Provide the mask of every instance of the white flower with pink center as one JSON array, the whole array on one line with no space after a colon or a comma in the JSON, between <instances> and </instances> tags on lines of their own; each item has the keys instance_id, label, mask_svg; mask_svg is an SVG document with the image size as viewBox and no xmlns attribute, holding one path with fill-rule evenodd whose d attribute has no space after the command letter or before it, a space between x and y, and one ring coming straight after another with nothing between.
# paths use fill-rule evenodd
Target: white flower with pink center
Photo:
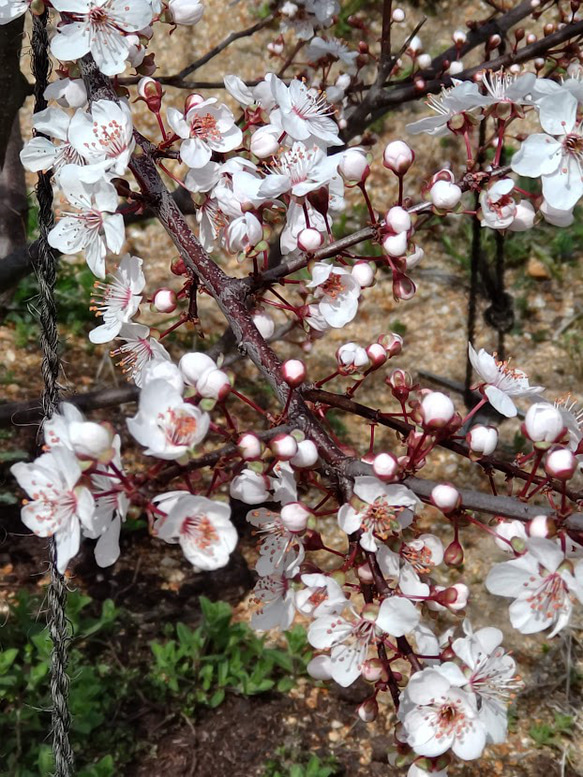
<instances>
[{"instance_id":1,"label":"white flower with pink center","mask_svg":"<svg viewBox=\"0 0 583 777\"><path fill-rule=\"evenodd\" d=\"M257 608L251 619L251 625L254 629L263 631L275 628L281 631L289 629L293 621L295 613L294 604L294 592L288 577L278 574L272 574L259 579L253 591L253 601Z\"/></svg>"},{"instance_id":2,"label":"white flower with pink center","mask_svg":"<svg viewBox=\"0 0 583 777\"><path fill-rule=\"evenodd\" d=\"M116 272L111 275L111 280L107 283L95 283L95 287L92 311L103 318L103 323L89 333L89 340L94 343L104 343L113 339L119 334L123 324L129 322L134 314L138 311L142 298L141 294L145 285L145 278L142 271L143 259L127 254L122 257L119 267Z\"/></svg>"},{"instance_id":3,"label":"white flower with pink center","mask_svg":"<svg viewBox=\"0 0 583 777\"><path fill-rule=\"evenodd\" d=\"M395 595L384 600L378 609L372 608L370 612L365 609L361 615L351 608L351 620L335 614L318 616L311 624L308 631L308 640L313 647L319 650L330 650L330 662L329 667L331 678L344 687L351 685L361 674L363 664L368 655L369 647L377 642L377 638L386 633L394 637L400 637L414 629L419 624L420 614L413 604L405 598Z\"/></svg>"},{"instance_id":4,"label":"white flower with pink center","mask_svg":"<svg viewBox=\"0 0 583 777\"><path fill-rule=\"evenodd\" d=\"M78 110L72 118L69 130L71 143L76 152L83 158L88 166L78 173L83 181L92 182L99 180L106 172L120 176L125 173L135 145L133 134L133 124L130 108L124 103L116 103L110 100L98 100L91 105L91 114Z\"/></svg>"},{"instance_id":5,"label":"white flower with pink center","mask_svg":"<svg viewBox=\"0 0 583 777\"><path fill-rule=\"evenodd\" d=\"M495 627L486 627L474 632L466 618L463 625L466 636L453 641L452 647L455 654L465 665L464 673L467 677L467 686L478 698L479 716L487 729L488 741L495 743L505 742L507 730L507 708L511 694L522 685L516 677L516 665L514 660L501 645L503 633Z\"/></svg>"},{"instance_id":6,"label":"white flower with pink center","mask_svg":"<svg viewBox=\"0 0 583 777\"><path fill-rule=\"evenodd\" d=\"M60 218L48 235L49 244L63 253L69 255L84 251L86 261L93 274L102 279L106 275L105 256L108 250L116 254L120 254L125 234L123 215L115 213L118 203L118 197L114 186L103 179L91 184L85 183L79 179L79 168L74 165L68 165L62 168L59 178L59 184L67 201L78 209L77 213L63 211Z\"/></svg>"},{"instance_id":7,"label":"white flower with pink center","mask_svg":"<svg viewBox=\"0 0 583 777\"><path fill-rule=\"evenodd\" d=\"M98 67L105 75L112 76L123 72L131 45L126 34L139 31L147 27L152 19L152 8L150 3L145 0L134 0L130 3L125 0L54 0L51 5L58 11L67 14L67 22L57 28L57 33L51 41L51 53L62 62L80 59L87 54L91 53Z\"/></svg>"},{"instance_id":8,"label":"white flower with pink center","mask_svg":"<svg viewBox=\"0 0 583 777\"><path fill-rule=\"evenodd\" d=\"M261 537L259 544L259 558L256 564L256 571L261 577L283 572L288 576L293 576L297 571L305 555L301 537L297 533L289 531L284 524L280 515L265 508L258 508L247 513L247 519L257 530Z\"/></svg>"},{"instance_id":9,"label":"white flower with pink center","mask_svg":"<svg viewBox=\"0 0 583 777\"><path fill-rule=\"evenodd\" d=\"M433 136L440 137L449 133L449 122L455 117L461 114L475 112L492 101L489 96L482 95L477 84L471 81L460 81L456 79L452 79L454 86L442 89L441 93L437 95L429 95L426 102L429 108L434 111L437 115L421 119L406 126L407 131L412 134L418 134L424 132Z\"/></svg>"},{"instance_id":10,"label":"white flower with pink center","mask_svg":"<svg viewBox=\"0 0 583 777\"><path fill-rule=\"evenodd\" d=\"M155 379L148 382L141 392L138 413L132 418L127 420L128 430L138 442L146 447L145 454L165 460L177 460L194 449L205 437L209 429L210 419L208 415L195 405L185 402L180 392L166 380Z\"/></svg>"},{"instance_id":11,"label":"white flower with pink center","mask_svg":"<svg viewBox=\"0 0 583 777\"><path fill-rule=\"evenodd\" d=\"M78 485L81 474L81 467L74 453L64 446L56 446L30 463L19 462L11 467L11 472L31 500L24 503L21 514L22 522L39 537L55 537L58 570L63 575L69 562L78 552L80 543L81 525L91 528L95 507L94 500L88 488Z\"/></svg>"},{"instance_id":12,"label":"white flower with pink center","mask_svg":"<svg viewBox=\"0 0 583 777\"><path fill-rule=\"evenodd\" d=\"M554 636L569 623L575 595L583 602L583 590L571 573L571 564L566 561L565 554L558 544L550 540L541 538L532 538L525 541L528 552L518 558L494 565L486 580L486 588L495 595L515 598L509 609L510 620L514 628L525 635L551 629L549 638Z\"/></svg>"},{"instance_id":13,"label":"white flower with pink center","mask_svg":"<svg viewBox=\"0 0 583 777\"><path fill-rule=\"evenodd\" d=\"M149 327L134 323L123 323L117 339L124 340L123 344L111 352L111 356L122 356L118 364L127 375L140 388L143 384L143 373L150 363L157 360L170 361L170 356L162 344L150 335Z\"/></svg>"},{"instance_id":14,"label":"white flower with pink center","mask_svg":"<svg viewBox=\"0 0 583 777\"><path fill-rule=\"evenodd\" d=\"M480 203L482 212L481 225L484 227L489 227L493 229L506 229L513 223L517 210L517 201L512 197L512 193L514 186L514 181L509 178L503 178L495 181L488 189L484 189L480 194Z\"/></svg>"},{"instance_id":15,"label":"white flower with pink center","mask_svg":"<svg viewBox=\"0 0 583 777\"><path fill-rule=\"evenodd\" d=\"M268 174L259 189L260 196L267 198L275 198L286 192L290 192L297 197L303 197L312 191L328 185L337 174L338 164L340 160L340 156L328 156L325 151L316 146L308 147L300 142L295 142L291 148L278 156L271 164L272 172Z\"/></svg>"},{"instance_id":16,"label":"white flower with pink center","mask_svg":"<svg viewBox=\"0 0 583 777\"><path fill-rule=\"evenodd\" d=\"M325 615L339 615L348 603L340 585L333 577L315 572L314 574L302 574L301 579L305 587L295 592L295 605L298 611L304 615L315 618Z\"/></svg>"},{"instance_id":17,"label":"white flower with pink center","mask_svg":"<svg viewBox=\"0 0 583 777\"><path fill-rule=\"evenodd\" d=\"M71 117L63 111L57 108L50 107L33 115L33 126L36 131L60 141L57 145L50 141L48 137L38 136L33 138L25 144L19 155L24 168L32 172L45 171L51 169L56 177L65 166L70 164L80 166L85 164L85 160L76 150L70 141L70 131Z\"/></svg>"},{"instance_id":18,"label":"white flower with pink center","mask_svg":"<svg viewBox=\"0 0 583 777\"><path fill-rule=\"evenodd\" d=\"M180 544L185 557L197 571L212 571L223 567L229 562L229 557L237 543L237 532L230 519L231 509L226 503L220 502L183 492L170 492L154 499L158 509L168 514L158 518L154 526L155 533L161 539L169 543Z\"/></svg>"},{"instance_id":19,"label":"white flower with pink center","mask_svg":"<svg viewBox=\"0 0 583 777\"><path fill-rule=\"evenodd\" d=\"M507 417L514 417L518 412L513 400L514 397L531 397L544 391L544 387L538 386L530 386L527 375L522 371L511 367L509 362L501 362L481 348L478 354L470 343L468 344L470 360L474 369L485 384L484 393L490 403L498 412Z\"/></svg>"},{"instance_id":20,"label":"white flower with pink center","mask_svg":"<svg viewBox=\"0 0 583 777\"><path fill-rule=\"evenodd\" d=\"M472 760L480 757L486 744L486 727L480 719L476 696L461 689L467 679L455 664L449 662L438 666L426 668L412 675L402 696L398 713L408 745L420 756L436 757L450 750L462 760Z\"/></svg>"},{"instance_id":21,"label":"white flower with pink center","mask_svg":"<svg viewBox=\"0 0 583 777\"><path fill-rule=\"evenodd\" d=\"M116 562L120 554L119 540L122 522L125 521L130 502L123 489L119 475L122 470L122 465L120 455L120 436L116 435L113 442L115 454L112 464L115 468L109 465L99 468L108 474L91 475L91 484L95 502L95 513L91 531L85 530L83 534L97 540L94 551L96 563L101 567L107 567Z\"/></svg>"},{"instance_id":22,"label":"white flower with pink center","mask_svg":"<svg viewBox=\"0 0 583 777\"><path fill-rule=\"evenodd\" d=\"M316 262L312 271L312 279L306 286L315 290L314 294L318 300L318 309L327 324L333 328L341 328L354 319L358 310L358 302L361 291L360 284L348 271L341 267L337 267L324 262Z\"/></svg>"},{"instance_id":23,"label":"white flower with pink center","mask_svg":"<svg viewBox=\"0 0 583 777\"><path fill-rule=\"evenodd\" d=\"M317 139L326 146L342 145L342 141L339 137L339 127L331 117L335 113L327 101L324 93L308 88L305 83L296 79L292 80L288 86L276 76L273 76L270 83L274 99L279 107L271 113L270 118L271 123L280 126L293 140L304 141L313 138Z\"/></svg>"},{"instance_id":24,"label":"white flower with pink center","mask_svg":"<svg viewBox=\"0 0 583 777\"><path fill-rule=\"evenodd\" d=\"M210 161L213 151L222 152L232 151L242 144L242 132L235 124L233 115L229 108L222 104L216 106L217 98L210 98L195 105L185 115L176 109L170 107L167 111L168 122L174 132L183 140L180 150L180 156L183 162L192 168L202 168Z\"/></svg>"},{"instance_id":25,"label":"white flower with pink center","mask_svg":"<svg viewBox=\"0 0 583 777\"><path fill-rule=\"evenodd\" d=\"M387 485L373 476L364 476L355 478L354 495L364 503L358 510L350 504L341 505L338 515L338 521L341 529L349 535L359 530L363 532L360 543L366 550L377 551L377 539L383 541L407 526L412 521L412 513L420 502L411 490L401 484Z\"/></svg>"}]
</instances>

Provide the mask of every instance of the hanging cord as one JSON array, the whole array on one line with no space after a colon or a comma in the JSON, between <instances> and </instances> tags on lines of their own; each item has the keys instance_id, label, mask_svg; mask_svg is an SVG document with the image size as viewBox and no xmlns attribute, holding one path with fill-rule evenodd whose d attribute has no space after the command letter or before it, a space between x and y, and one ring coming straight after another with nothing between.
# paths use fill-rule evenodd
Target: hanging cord
<instances>
[{"instance_id":1,"label":"hanging cord","mask_svg":"<svg viewBox=\"0 0 583 777\"><path fill-rule=\"evenodd\" d=\"M38 219L39 228L38 251L36 256L31 256L39 287L39 305L40 339L42 351L42 372L44 383L42 402L45 417L50 417L56 409L59 398L59 383L60 361L58 351L59 346L54 293L56 278L56 260L48 243L47 236L53 224L53 198L50 172L39 172L36 191L39 210ZM70 713L68 706L69 680L67 673L68 649L70 634L66 614L66 588L64 579L57 569L56 541L52 538L49 545L49 561L51 573L51 580L48 590L48 625L52 646L51 660L52 744L55 763L55 777L72 777L74 768L74 758L69 739ZM32 68L34 79L35 114L48 106L43 94L47 86L50 69L47 28L48 14L47 10L40 16L33 15L32 50Z\"/></svg>"}]
</instances>

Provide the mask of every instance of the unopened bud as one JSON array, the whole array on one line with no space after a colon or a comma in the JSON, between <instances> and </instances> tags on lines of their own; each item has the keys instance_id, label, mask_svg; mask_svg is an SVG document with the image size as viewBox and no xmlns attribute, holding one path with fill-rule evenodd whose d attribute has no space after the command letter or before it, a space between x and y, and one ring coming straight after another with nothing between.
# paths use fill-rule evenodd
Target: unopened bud
<instances>
[{"instance_id":1,"label":"unopened bud","mask_svg":"<svg viewBox=\"0 0 583 777\"><path fill-rule=\"evenodd\" d=\"M375 280L376 266L369 262L363 261L359 261L353 266L351 274L357 281L362 288L368 288L372 286Z\"/></svg>"},{"instance_id":2,"label":"unopened bud","mask_svg":"<svg viewBox=\"0 0 583 777\"><path fill-rule=\"evenodd\" d=\"M177 308L177 299L176 294L172 289L162 288L155 292L152 298L152 303L156 310L161 313L171 313Z\"/></svg>"},{"instance_id":3,"label":"unopened bud","mask_svg":"<svg viewBox=\"0 0 583 777\"><path fill-rule=\"evenodd\" d=\"M455 487L449 484L438 484L432 489L431 496L431 502L446 515L458 509L461 503L461 496Z\"/></svg>"},{"instance_id":4,"label":"unopened bud","mask_svg":"<svg viewBox=\"0 0 583 777\"><path fill-rule=\"evenodd\" d=\"M373 368L377 369L385 363L387 359L387 350L379 343L373 343L366 348L367 355Z\"/></svg>"},{"instance_id":5,"label":"unopened bud","mask_svg":"<svg viewBox=\"0 0 583 777\"><path fill-rule=\"evenodd\" d=\"M390 332L379 336L377 342L383 346L386 351L389 358L391 358L401 353L403 346L403 338L397 333Z\"/></svg>"},{"instance_id":6,"label":"unopened bud","mask_svg":"<svg viewBox=\"0 0 583 777\"><path fill-rule=\"evenodd\" d=\"M459 567L463 565L464 561L464 552L462 546L458 540L453 540L447 547L444 552L443 560L446 565L452 567Z\"/></svg>"},{"instance_id":7,"label":"unopened bud","mask_svg":"<svg viewBox=\"0 0 583 777\"><path fill-rule=\"evenodd\" d=\"M161 103L163 92L161 85L155 80L149 77L143 77L138 84L138 93L142 99L146 102L148 109L154 113L159 113L161 108Z\"/></svg>"},{"instance_id":8,"label":"unopened bud","mask_svg":"<svg viewBox=\"0 0 583 777\"><path fill-rule=\"evenodd\" d=\"M399 470L398 462L395 456L389 453L380 453L374 458L373 465L373 473L380 479L386 481L392 480L397 474Z\"/></svg>"},{"instance_id":9,"label":"unopened bud","mask_svg":"<svg viewBox=\"0 0 583 777\"><path fill-rule=\"evenodd\" d=\"M374 659L369 659L363 662L361 673L363 678L368 682L375 683L385 677L386 672L381 661L378 659L372 658Z\"/></svg>"},{"instance_id":10,"label":"unopened bud","mask_svg":"<svg viewBox=\"0 0 583 777\"><path fill-rule=\"evenodd\" d=\"M290 461L291 465L297 468L312 468L317 462L319 457L317 447L312 440L305 439L298 442L298 450L295 456Z\"/></svg>"},{"instance_id":11,"label":"unopened bud","mask_svg":"<svg viewBox=\"0 0 583 777\"><path fill-rule=\"evenodd\" d=\"M260 459L263 451L263 445L260 439L253 433L249 432L242 435L237 442L237 446L241 454L241 457L246 461L255 461Z\"/></svg>"},{"instance_id":12,"label":"unopened bud","mask_svg":"<svg viewBox=\"0 0 583 777\"><path fill-rule=\"evenodd\" d=\"M408 211L400 206L394 206L388 210L385 216L386 225L395 233L406 232L410 230L412 224L410 215Z\"/></svg>"},{"instance_id":13,"label":"unopened bud","mask_svg":"<svg viewBox=\"0 0 583 777\"><path fill-rule=\"evenodd\" d=\"M437 180L432 186L430 190L430 198L434 206L439 209L448 210L454 209L460 202L462 195L462 190L457 184L442 180Z\"/></svg>"},{"instance_id":14,"label":"unopened bud","mask_svg":"<svg viewBox=\"0 0 583 777\"><path fill-rule=\"evenodd\" d=\"M451 399L446 395L440 392L432 391L424 396L421 405L421 410L424 428L431 430L436 430L445 427L453 419L455 412L455 407Z\"/></svg>"},{"instance_id":15,"label":"unopened bud","mask_svg":"<svg viewBox=\"0 0 583 777\"><path fill-rule=\"evenodd\" d=\"M392 12L392 20L397 23L402 23L405 19L406 18L405 11L401 8L395 8Z\"/></svg>"},{"instance_id":16,"label":"unopened bud","mask_svg":"<svg viewBox=\"0 0 583 777\"><path fill-rule=\"evenodd\" d=\"M323 245L324 239L322 234L317 230L313 228L306 228L301 230L297 239L298 246L302 251L309 252L313 252L319 249Z\"/></svg>"},{"instance_id":17,"label":"unopened bud","mask_svg":"<svg viewBox=\"0 0 583 777\"><path fill-rule=\"evenodd\" d=\"M544 538L550 538L555 536L557 528L555 521L550 517L546 515L540 515L535 517L528 523L527 530L529 537Z\"/></svg>"},{"instance_id":18,"label":"unopened bud","mask_svg":"<svg viewBox=\"0 0 583 777\"><path fill-rule=\"evenodd\" d=\"M276 436L270 441L269 446L277 458L283 461L286 461L291 459L297 454L298 446L296 439L291 435L282 433Z\"/></svg>"},{"instance_id":19,"label":"unopened bud","mask_svg":"<svg viewBox=\"0 0 583 777\"><path fill-rule=\"evenodd\" d=\"M360 704L357 711L360 719L365 722L372 722L377 718L379 709L378 704L375 698L371 698L366 700Z\"/></svg>"},{"instance_id":20,"label":"unopened bud","mask_svg":"<svg viewBox=\"0 0 583 777\"><path fill-rule=\"evenodd\" d=\"M348 186L356 185L364 182L370 173L370 168L367 157L364 151L358 148L350 148L343 153L338 167L338 171Z\"/></svg>"},{"instance_id":21,"label":"unopened bud","mask_svg":"<svg viewBox=\"0 0 583 777\"><path fill-rule=\"evenodd\" d=\"M394 299L398 301L400 300L405 301L412 299L416 292L416 285L408 276L403 273L396 273L393 275L392 290Z\"/></svg>"},{"instance_id":22,"label":"unopened bud","mask_svg":"<svg viewBox=\"0 0 583 777\"><path fill-rule=\"evenodd\" d=\"M577 468L577 460L573 453L568 448L560 448L550 452L546 457L545 466L545 470L550 477L554 477L563 480L568 480L573 476Z\"/></svg>"},{"instance_id":23,"label":"unopened bud","mask_svg":"<svg viewBox=\"0 0 583 777\"><path fill-rule=\"evenodd\" d=\"M414 161L415 157L414 153L410 147L404 142L400 140L396 140L389 143L385 148L383 155L383 165L397 175L402 176L407 173Z\"/></svg>"},{"instance_id":24,"label":"unopened bud","mask_svg":"<svg viewBox=\"0 0 583 777\"><path fill-rule=\"evenodd\" d=\"M188 111L204 102L204 97L197 93L192 93L187 96L185 100L184 113L188 113Z\"/></svg>"},{"instance_id":25,"label":"unopened bud","mask_svg":"<svg viewBox=\"0 0 583 777\"><path fill-rule=\"evenodd\" d=\"M284 362L282 366L282 375L286 383L292 388L297 388L304 382L307 372L305 364L301 361L296 359L291 359Z\"/></svg>"},{"instance_id":26,"label":"unopened bud","mask_svg":"<svg viewBox=\"0 0 583 777\"><path fill-rule=\"evenodd\" d=\"M287 530L293 533L301 533L306 529L307 523L311 513L306 507L299 502L291 502L281 507L280 516L281 522Z\"/></svg>"},{"instance_id":27,"label":"unopened bud","mask_svg":"<svg viewBox=\"0 0 583 777\"><path fill-rule=\"evenodd\" d=\"M498 431L493 427L481 425L477 425L472 427L465 437L471 452L475 457L488 456L492 454L497 447L498 439Z\"/></svg>"}]
</instances>

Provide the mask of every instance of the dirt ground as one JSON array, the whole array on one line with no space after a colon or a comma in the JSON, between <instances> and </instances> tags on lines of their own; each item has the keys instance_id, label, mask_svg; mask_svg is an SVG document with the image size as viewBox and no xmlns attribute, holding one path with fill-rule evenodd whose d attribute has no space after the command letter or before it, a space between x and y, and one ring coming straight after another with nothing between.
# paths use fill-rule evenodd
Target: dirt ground
<instances>
[{"instance_id":1,"label":"dirt ground","mask_svg":"<svg viewBox=\"0 0 583 777\"><path fill-rule=\"evenodd\" d=\"M367 695L364 684L345 690L319 688L304 682L288 696L230 697L218 709L168 727L162 719L143 716L135 735L146 738L152 750L127 772L128 777L156 777L170 773L175 777L250 777L260 774L265 761L281 743L295 750L336 755L347 777L398 775L385 760L394 718L390 708L382 708L378 720L367 726L355 717L355 705ZM475 627L493 623L505 632L505 645L514 651L526 686L516 699L517 718L506 744L489 748L480 764L457 765L450 770L452 777L572 777L583 772L582 682L567 684L566 674L583 671L582 616L568 633L562 633L543 651L544 637L526 638L510 629L505 601L488 596L479 585L497 554L488 541L466 536L468 562L462 575L479 593L467 611ZM411 302L394 304L386 276L368 294L363 313L353 324L316 345L307 358L311 374L321 376L332 370L334 348L351 339L365 345L382 332L405 326L405 350L392 364L418 373L422 370L464 382L468 276L444 249L440 229L419 235L427 257L413 275L419 291ZM149 618L197 622L196 597L225 598L234 605L237 619L248 619L254 545L248 538L226 571L196 576L178 551L140 536L127 539L121 560L112 570L96 571L89 553L73 564L73 582L98 600L110 597L133 613L144 613L139 639L147 640ZM570 392L583 400L579 313L583 303L581 245L576 245L574 260L555 268L541 267L534 236L531 260L508 271L508 290L521 302L517 326L505 341L516 365L528 371L532 382L551 386L557 396ZM159 73L177 72L230 31L249 25L248 4L218 2L194 31L177 29L168 45L158 47ZM39 588L46 565L43 543L23 536L13 509L3 508L4 540L0 544L0 602L20 586ZM33 399L42 391L36 343L20 344L13 324L0 325L0 345L3 355L3 397L8 401ZM86 335L63 332L63 357L67 385L83 392L122 382L105 347L88 347ZM146 260L150 283L167 282L167 267L173 252L169 240L154 224L128 227L126 249ZM229 72L253 79L264 60L259 40L241 40L196 74L200 80L214 80ZM462 26L458 4L445 0L420 34L432 53L448 42L448 30ZM531 726L552 721L555 711L575 716L573 732L560 737L554 747L537 748L528 733ZM487 486L451 453L437 452L424 475L444 479L457 477L462 466L465 482L478 488ZM443 165L443 145L425 138L411 143L417 152L416 175L422 180ZM423 113L421 104L387 117L374 154L378 158L384 142L405 137L404 124ZM370 180L373 200L380 211L391 204L395 192L385 170L377 163ZM3 448L33 449L35 429L22 428L1 442ZM384 402L387 390L380 377L358 395L361 402L377 407ZM208 299L201 301L201 317L208 331L222 331L222 319ZM484 323L481 314L487 303L480 301L477 344L493 350L497 334ZM518 426L508 421L501 430L503 444L510 446ZM252 368L241 364L236 368L242 384L255 380ZM155 137L155 119L143 112L141 130ZM344 419L349 437L355 441L360 437L358 422ZM122 409L107 414L119 430L124 426ZM175 105L180 105L185 95L167 90ZM437 515L428 509L423 520L431 527ZM466 18L483 4L464 4ZM283 343L277 348L285 356L295 351ZM418 14L403 3L412 21ZM379 440L392 441L387 431ZM454 152L454 165L462 161Z\"/></svg>"}]
</instances>

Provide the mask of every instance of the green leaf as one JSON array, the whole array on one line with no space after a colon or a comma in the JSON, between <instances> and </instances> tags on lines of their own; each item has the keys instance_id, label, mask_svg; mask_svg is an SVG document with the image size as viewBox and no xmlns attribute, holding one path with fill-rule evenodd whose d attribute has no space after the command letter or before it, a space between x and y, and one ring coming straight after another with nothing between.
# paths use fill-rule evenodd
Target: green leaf
<instances>
[{"instance_id":1,"label":"green leaf","mask_svg":"<svg viewBox=\"0 0 583 777\"><path fill-rule=\"evenodd\" d=\"M212 708L216 708L224 701L225 697L225 693L224 689L219 689L212 695L208 701L208 705Z\"/></svg>"},{"instance_id":2,"label":"green leaf","mask_svg":"<svg viewBox=\"0 0 583 777\"><path fill-rule=\"evenodd\" d=\"M13 664L18 654L18 648L8 648L0 653L0 675L4 675Z\"/></svg>"}]
</instances>

